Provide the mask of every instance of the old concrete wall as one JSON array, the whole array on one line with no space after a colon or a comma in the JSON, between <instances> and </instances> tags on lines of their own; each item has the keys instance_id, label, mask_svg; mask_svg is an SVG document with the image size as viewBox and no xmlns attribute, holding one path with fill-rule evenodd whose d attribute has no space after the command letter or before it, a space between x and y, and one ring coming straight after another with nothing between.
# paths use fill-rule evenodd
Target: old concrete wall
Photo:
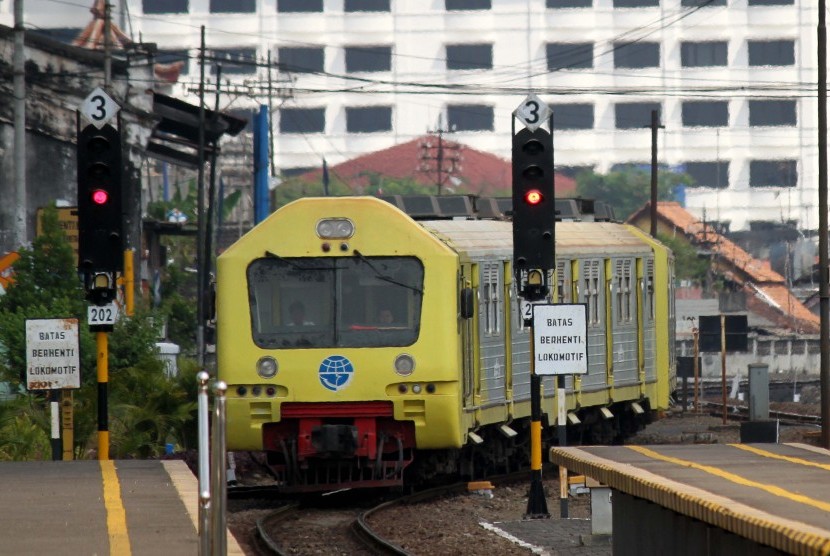
<instances>
[{"instance_id":1,"label":"old concrete wall","mask_svg":"<svg viewBox=\"0 0 830 556\"><path fill-rule=\"evenodd\" d=\"M27 234L29 243L34 237L37 208L61 199L73 206L76 202L76 125L79 107L86 96L103 83L103 53L73 47L27 33L26 40L26 142ZM109 92L122 109L122 133L125 138L125 199L128 245L136 245L139 237L140 209L139 157L134 154L142 151L152 120L146 116L152 109L152 97L146 91L151 71L147 63L138 63L136 69L129 69L126 62L115 59L113 63L113 84ZM13 35L8 27L0 26L0 254L19 249L14 240L15 198L16 185L14 181L14 112L12 71ZM131 78L141 86L131 87Z\"/></svg>"}]
</instances>

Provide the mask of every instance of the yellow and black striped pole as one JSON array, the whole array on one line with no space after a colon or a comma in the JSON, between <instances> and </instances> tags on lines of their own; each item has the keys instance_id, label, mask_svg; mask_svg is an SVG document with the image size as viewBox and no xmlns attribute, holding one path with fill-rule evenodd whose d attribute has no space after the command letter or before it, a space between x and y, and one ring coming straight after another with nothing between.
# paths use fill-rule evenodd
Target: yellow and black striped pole
<instances>
[{"instance_id":1,"label":"yellow and black striped pole","mask_svg":"<svg viewBox=\"0 0 830 556\"><path fill-rule=\"evenodd\" d=\"M98 460L109 460L108 404L108 340L106 332L98 331L96 335L97 367L98 395Z\"/></svg>"},{"instance_id":2,"label":"yellow and black striped pole","mask_svg":"<svg viewBox=\"0 0 830 556\"><path fill-rule=\"evenodd\" d=\"M530 335L531 381L530 385L531 405L531 480L526 513L525 517L531 519L549 518L544 487L542 480L542 452L541 419L542 415L541 408L541 377L535 373L535 353L533 340L534 336L533 325L531 320Z\"/></svg>"}]
</instances>

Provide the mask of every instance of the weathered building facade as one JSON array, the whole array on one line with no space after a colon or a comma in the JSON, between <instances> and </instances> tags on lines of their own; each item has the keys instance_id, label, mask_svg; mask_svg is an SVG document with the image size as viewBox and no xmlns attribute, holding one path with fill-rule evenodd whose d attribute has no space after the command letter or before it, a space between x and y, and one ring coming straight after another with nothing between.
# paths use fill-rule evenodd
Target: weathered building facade
<instances>
[{"instance_id":1,"label":"weathered building facade","mask_svg":"<svg viewBox=\"0 0 830 556\"><path fill-rule=\"evenodd\" d=\"M34 238L37 209L55 202L69 206L76 205L76 125L79 109L84 99L96 88L104 84L104 53L70 46L35 34L27 34L25 38L26 126L25 147L27 244ZM120 106L124 169L123 176L126 242L128 246L138 247L140 220L140 153L152 127L152 96L145 88L135 85L151 83L149 65L137 62L132 68L127 61L115 58L112 62L112 85L106 90ZM0 200L0 255L20 249L14 231L16 209L14 201L17 184L15 180L13 66L14 39L12 28L0 26Z\"/></svg>"}]
</instances>

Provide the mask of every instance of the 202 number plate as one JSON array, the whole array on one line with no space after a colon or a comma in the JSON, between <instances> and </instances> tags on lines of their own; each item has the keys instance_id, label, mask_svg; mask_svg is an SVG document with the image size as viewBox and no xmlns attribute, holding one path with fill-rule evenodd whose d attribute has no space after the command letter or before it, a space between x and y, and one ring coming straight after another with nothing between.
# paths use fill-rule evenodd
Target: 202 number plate
<instances>
[{"instance_id":1,"label":"202 number plate","mask_svg":"<svg viewBox=\"0 0 830 556\"><path fill-rule=\"evenodd\" d=\"M88 322L89 326L107 325L113 326L118 316L118 307L113 303L102 306L95 306L97 305L88 306Z\"/></svg>"}]
</instances>

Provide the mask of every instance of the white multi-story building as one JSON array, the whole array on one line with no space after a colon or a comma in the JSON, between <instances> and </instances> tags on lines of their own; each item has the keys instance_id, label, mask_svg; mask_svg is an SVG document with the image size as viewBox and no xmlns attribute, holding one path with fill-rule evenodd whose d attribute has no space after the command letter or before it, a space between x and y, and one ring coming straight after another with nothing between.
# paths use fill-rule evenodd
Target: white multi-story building
<instances>
[{"instance_id":1,"label":"white multi-story building","mask_svg":"<svg viewBox=\"0 0 830 556\"><path fill-rule=\"evenodd\" d=\"M206 75L212 80L216 58L223 58L222 77L232 80L219 106L234 109L270 104L274 109L274 165L286 174L318 165L324 156L330 164L409 140L442 126L454 132L452 139L509 158L513 112L530 90L554 107L556 164L560 171L588 167L603 172L622 164L647 164L651 156L651 110L659 110L658 162L690 174L699 185L685 191L685 206L698 217L728 223L733 231L749 229L753 222L777 222L813 230L818 227L817 170L817 6L810 0L112 0L114 19L133 39L157 43L162 62L185 56L189 63L175 93L195 103L200 73L198 50L202 25L209 59ZM90 18L87 8L53 0L27 0L26 24L30 28L82 27ZM10 24L11 0L0 0L0 21Z\"/></svg>"}]
</instances>

